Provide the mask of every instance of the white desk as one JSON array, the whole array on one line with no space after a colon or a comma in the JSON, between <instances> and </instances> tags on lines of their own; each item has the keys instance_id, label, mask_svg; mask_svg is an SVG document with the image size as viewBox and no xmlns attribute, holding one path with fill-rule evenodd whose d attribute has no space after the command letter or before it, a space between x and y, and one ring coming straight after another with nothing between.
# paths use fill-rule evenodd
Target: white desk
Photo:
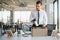
<instances>
[{"instance_id":1,"label":"white desk","mask_svg":"<svg viewBox=\"0 0 60 40\"><path fill-rule=\"evenodd\" d=\"M17 34L16 32L13 36L14 37L7 37L6 33L4 36L0 37L1 40L59 40L55 37L48 36L42 37L33 37L30 35L27 37L25 37L21 35L18 37Z\"/></svg>"}]
</instances>

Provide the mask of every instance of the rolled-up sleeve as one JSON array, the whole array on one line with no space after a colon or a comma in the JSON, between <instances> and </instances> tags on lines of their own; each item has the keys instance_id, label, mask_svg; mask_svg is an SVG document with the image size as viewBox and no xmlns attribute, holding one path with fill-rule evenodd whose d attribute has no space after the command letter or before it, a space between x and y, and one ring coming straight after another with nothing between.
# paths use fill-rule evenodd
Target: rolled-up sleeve
<instances>
[{"instance_id":1,"label":"rolled-up sleeve","mask_svg":"<svg viewBox=\"0 0 60 40\"><path fill-rule=\"evenodd\" d=\"M44 15L43 20L44 18L44 24L47 25L48 21L47 14L45 11Z\"/></svg>"}]
</instances>

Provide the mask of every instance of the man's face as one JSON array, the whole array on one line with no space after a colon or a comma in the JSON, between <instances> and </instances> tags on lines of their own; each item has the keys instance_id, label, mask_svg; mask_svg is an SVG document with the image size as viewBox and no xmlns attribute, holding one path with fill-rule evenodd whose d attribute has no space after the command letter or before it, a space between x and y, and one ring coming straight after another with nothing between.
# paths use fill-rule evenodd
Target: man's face
<instances>
[{"instance_id":1,"label":"man's face","mask_svg":"<svg viewBox=\"0 0 60 40\"><path fill-rule=\"evenodd\" d=\"M36 10L40 10L42 5L40 4L36 4Z\"/></svg>"}]
</instances>

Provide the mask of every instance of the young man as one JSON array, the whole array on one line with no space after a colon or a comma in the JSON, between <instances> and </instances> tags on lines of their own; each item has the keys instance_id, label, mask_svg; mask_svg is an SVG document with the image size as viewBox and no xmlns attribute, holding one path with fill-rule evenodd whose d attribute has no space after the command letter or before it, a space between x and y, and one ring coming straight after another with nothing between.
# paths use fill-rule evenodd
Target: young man
<instances>
[{"instance_id":1,"label":"young man","mask_svg":"<svg viewBox=\"0 0 60 40\"><path fill-rule=\"evenodd\" d=\"M47 23L48 19L47 21L47 15L45 11L41 9L42 7L42 2L41 1L37 1L36 4L36 10L32 11L31 13L30 20L33 24L32 28L33 27L36 27L35 22L36 20L38 24L38 27L46 28ZM48 30L50 29L46 30L48 31L48 36L51 36L52 30Z\"/></svg>"},{"instance_id":2,"label":"young man","mask_svg":"<svg viewBox=\"0 0 60 40\"><path fill-rule=\"evenodd\" d=\"M47 24L47 15L45 11L41 9L42 7L42 2L41 1L37 1L36 4L36 10L35 10L31 12L30 21L34 24L35 24L35 21L37 21L39 27L41 27L45 28ZM34 26L36 25L32 25Z\"/></svg>"}]
</instances>

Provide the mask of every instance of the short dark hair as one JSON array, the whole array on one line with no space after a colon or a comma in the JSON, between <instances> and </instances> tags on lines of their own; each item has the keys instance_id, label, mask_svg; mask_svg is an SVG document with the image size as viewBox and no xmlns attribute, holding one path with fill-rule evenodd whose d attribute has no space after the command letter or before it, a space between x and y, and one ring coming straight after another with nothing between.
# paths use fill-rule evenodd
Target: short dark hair
<instances>
[{"instance_id":1,"label":"short dark hair","mask_svg":"<svg viewBox=\"0 0 60 40\"><path fill-rule=\"evenodd\" d=\"M42 6L42 2L41 1L37 1L36 4L41 4Z\"/></svg>"}]
</instances>

